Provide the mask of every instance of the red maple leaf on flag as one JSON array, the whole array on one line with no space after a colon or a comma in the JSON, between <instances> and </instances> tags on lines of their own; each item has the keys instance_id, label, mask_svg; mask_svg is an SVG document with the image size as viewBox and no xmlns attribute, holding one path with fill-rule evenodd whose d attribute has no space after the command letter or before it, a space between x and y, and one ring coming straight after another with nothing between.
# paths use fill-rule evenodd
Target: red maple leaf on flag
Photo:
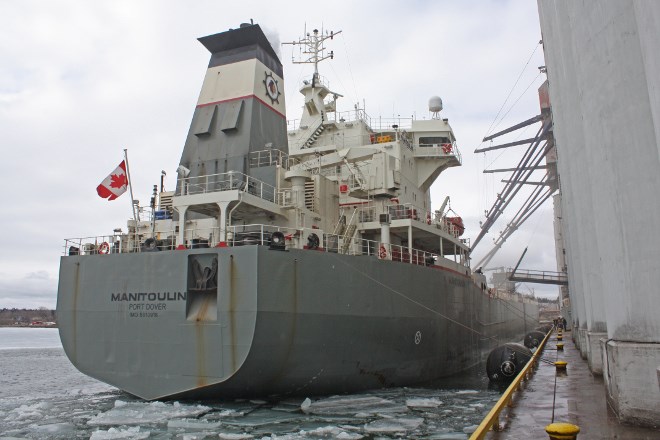
<instances>
[{"instance_id":1,"label":"red maple leaf on flag","mask_svg":"<svg viewBox=\"0 0 660 440\"><path fill-rule=\"evenodd\" d=\"M110 186L113 188L121 188L126 185L127 185L127 179L125 174L112 174L111 177L111 181Z\"/></svg>"}]
</instances>

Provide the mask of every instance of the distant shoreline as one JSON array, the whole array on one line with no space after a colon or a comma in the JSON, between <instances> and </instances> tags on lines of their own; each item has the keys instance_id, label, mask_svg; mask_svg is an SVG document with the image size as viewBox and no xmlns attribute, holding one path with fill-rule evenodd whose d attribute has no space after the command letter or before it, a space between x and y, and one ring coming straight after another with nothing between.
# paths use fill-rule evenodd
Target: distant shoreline
<instances>
[{"instance_id":1,"label":"distant shoreline","mask_svg":"<svg viewBox=\"0 0 660 440\"><path fill-rule=\"evenodd\" d=\"M58 328L58 325L12 325L0 324L0 328L54 328Z\"/></svg>"}]
</instances>

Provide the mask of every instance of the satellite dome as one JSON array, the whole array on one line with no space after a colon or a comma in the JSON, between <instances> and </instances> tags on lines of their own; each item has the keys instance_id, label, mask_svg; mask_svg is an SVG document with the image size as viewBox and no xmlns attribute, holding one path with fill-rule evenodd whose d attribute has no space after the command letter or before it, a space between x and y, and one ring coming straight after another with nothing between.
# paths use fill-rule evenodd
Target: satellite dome
<instances>
[{"instance_id":1,"label":"satellite dome","mask_svg":"<svg viewBox=\"0 0 660 440\"><path fill-rule=\"evenodd\" d=\"M429 111L435 113L440 112L443 108L442 99L438 96L432 96L429 100L428 107L429 105Z\"/></svg>"}]
</instances>

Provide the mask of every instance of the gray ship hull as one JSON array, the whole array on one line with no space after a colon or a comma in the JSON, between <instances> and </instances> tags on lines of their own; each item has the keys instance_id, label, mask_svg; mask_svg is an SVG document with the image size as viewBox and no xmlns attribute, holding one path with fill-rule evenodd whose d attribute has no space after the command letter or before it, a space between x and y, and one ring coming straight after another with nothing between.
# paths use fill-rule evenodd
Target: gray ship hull
<instances>
[{"instance_id":1,"label":"gray ship hull","mask_svg":"<svg viewBox=\"0 0 660 440\"><path fill-rule=\"evenodd\" d=\"M222 398L279 395L309 395L350 392L367 389L417 384L456 373L480 361L489 350L502 343L519 340L538 323L538 305L490 298L465 275L450 270L381 260L367 256L351 256L304 250L278 251L262 246L236 247L144 253L62 257L57 308L61 339L67 356L81 372L145 399ZM217 257L217 287L204 285L202 274L214 270L213 257Z\"/></svg>"}]
</instances>

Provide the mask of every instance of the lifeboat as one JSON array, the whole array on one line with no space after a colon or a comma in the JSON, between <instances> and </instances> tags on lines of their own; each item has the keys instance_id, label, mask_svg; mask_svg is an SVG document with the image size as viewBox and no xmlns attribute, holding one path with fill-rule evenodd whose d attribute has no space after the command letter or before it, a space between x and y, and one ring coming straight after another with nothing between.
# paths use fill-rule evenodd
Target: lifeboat
<instances>
[{"instance_id":1,"label":"lifeboat","mask_svg":"<svg viewBox=\"0 0 660 440\"><path fill-rule=\"evenodd\" d=\"M464 224L462 218L460 217L446 217L446 219L447 223L451 225L457 230L458 234L458 236L462 236L465 230Z\"/></svg>"}]
</instances>

